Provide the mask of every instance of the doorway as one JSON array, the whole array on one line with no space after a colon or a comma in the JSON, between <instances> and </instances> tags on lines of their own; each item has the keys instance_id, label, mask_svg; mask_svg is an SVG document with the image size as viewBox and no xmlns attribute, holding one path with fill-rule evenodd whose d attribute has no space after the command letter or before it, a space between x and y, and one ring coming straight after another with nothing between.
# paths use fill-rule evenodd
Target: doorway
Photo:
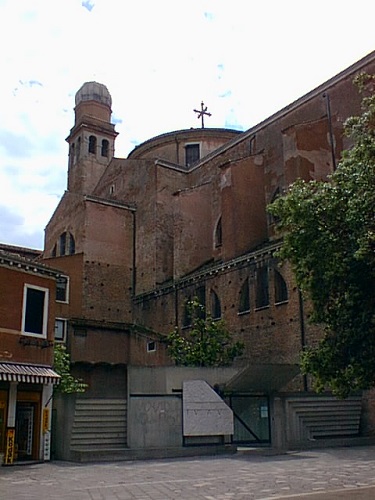
<instances>
[{"instance_id":1,"label":"doorway","mask_svg":"<svg viewBox=\"0 0 375 500\"><path fill-rule=\"evenodd\" d=\"M270 444L270 428L269 405L269 401L267 396L239 395L233 395L228 398L227 402L232 410L234 417L234 429L233 442L237 444Z\"/></svg>"},{"instance_id":2,"label":"doorway","mask_svg":"<svg viewBox=\"0 0 375 500\"><path fill-rule=\"evenodd\" d=\"M15 460L30 460L38 458L38 451L37 447L38 441L38 407L37 403L31 402L17 402L16 413L16 426L15 445L16 453Z\"/></svg>"}]
</instances>

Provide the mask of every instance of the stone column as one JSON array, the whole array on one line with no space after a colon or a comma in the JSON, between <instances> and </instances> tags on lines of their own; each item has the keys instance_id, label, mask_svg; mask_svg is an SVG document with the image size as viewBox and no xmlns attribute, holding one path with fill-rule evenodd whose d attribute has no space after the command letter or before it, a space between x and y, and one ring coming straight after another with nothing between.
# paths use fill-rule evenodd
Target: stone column
<instances>
[{"instance_id":1,"label":"stone column","mask_svg":"<svg viewBox=\"0 0 375 500\"><path fill-rule=\"evenodd\" d=\"M273 447L280 451L286 450L286 418L285 414L284 401L282 397L275 397L271 398L270 402L271 412L271 443Z\"/></svg>"}]
</instances>

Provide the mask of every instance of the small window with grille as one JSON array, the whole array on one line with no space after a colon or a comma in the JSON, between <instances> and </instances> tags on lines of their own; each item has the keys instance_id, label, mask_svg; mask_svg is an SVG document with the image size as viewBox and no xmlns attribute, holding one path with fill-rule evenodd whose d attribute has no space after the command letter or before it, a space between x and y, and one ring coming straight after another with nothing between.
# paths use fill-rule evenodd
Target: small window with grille
<instances>
[{"instance_id":1,"label":"small window with grille","mask_svg":"<svg viewBox=\"0 0 375 500\"><path fill-rule=\"evenodd\" d=\"M148 341L147 344L147 352L152 352L156 351L156 342L154 341Z\"/></svg>"},{"instance_id":2,"label":"small window with grille","mask_svg":"<svg viewBox=\"0 0 375 500\"><path fill-rule=\"evenodd\" d=\"M69 280L67 276L59 276L56 281L56 299L57 301L67 303L68 301L69 296L68 291Z\"/></svg>"},{"instance_id":3,"label":"small window with grille","mask_svg":"<svg viewBox=\"0 0 375 500\"><path fill-rule=\"evenodd\" d=\"M65 342L66 338L67 322L67 320L59 318L56 318L55 323L55 341L61 342Z\"/></svg>"},{"instance_id":4,"label":"small window with grille","mask_svg":"<svg viewBox=\"0 0 375 500\"><path fill-rule=\"evenodd\" d=\"M191 166L195 163L200 159L200 145L198 144L189 144L185 146L185 165L187 166Z\"/></svg>"}]
</instances>

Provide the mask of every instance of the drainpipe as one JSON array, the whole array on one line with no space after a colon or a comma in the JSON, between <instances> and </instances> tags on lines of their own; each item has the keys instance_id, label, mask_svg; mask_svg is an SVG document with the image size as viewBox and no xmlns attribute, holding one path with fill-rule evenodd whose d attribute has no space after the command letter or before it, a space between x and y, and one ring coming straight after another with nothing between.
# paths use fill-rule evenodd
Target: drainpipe
<instances>
[{"instance_id":1,"label":"drainpipe","mask_svg":"<svg viewBox=\"0 0 375 500\"><path fill-rule=\"evenodd\" d=\"M331 108L330 103L330 97L328 93L324 93L323 96L326 102L326 109L328 121L329 135L330 139L331 153L333 169L334 172L336 169L336 160L335 155L334 138L332 122Z\"/></svg>"},{"instance_id":2,"label":"drainpipe","mask_svg":"<svg viewBox=\"0 0 375 500\"><path fill-rule=\"evenodd\" d=\"M299 309L300 329L300 335L302 351L306 346L305 323L304 312L304 306L302 294L300 289L298 288ZM303 378L303 388L306 393L308 391L307 378L307 377L304 373Z\"/></svg>"},{"instance_id":3,"label":"drainpipe","mask_svg":"<svg viewBox=\"0 0 375 500\"><path fill-rule=\"evenodd\" d=\"M178 289L176 285L174 287L174 296L175 314L175 327L177 328L179 324L178 304Z\"/></svg>"},{"instance_id":4,"label":"drainpipe","mask_svg":"<svg viewBox=\"0 0 375 500\"><path fill-rule=\"evenodd\" d=\"M136 294L136 277L137 279L136 272L137 272L136 267L136 211L132 211L133 219L133 240L132 244L133 250L132 248L133 253L132 258L132 265L133 269L132 278L132 292L133 298Z\"/></svg>"}]
</instances>

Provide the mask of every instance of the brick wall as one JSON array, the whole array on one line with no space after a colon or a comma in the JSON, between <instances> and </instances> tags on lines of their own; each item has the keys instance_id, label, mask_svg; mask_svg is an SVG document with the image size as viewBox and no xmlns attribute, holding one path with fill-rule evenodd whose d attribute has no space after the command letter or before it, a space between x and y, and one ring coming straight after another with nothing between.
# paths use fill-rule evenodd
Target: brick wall
<instances>
[{"instance_id":1,"label":"brick wall","mask_svg":"<svg viewBox=\"0 0 375 500\"><path fill-rule=\"evenodd\" d=\"M0 356L0 360L5 361L42 364L52 365L53 353L52 347L42 341L52 341L54 337L55 305L55 295L56 291L55 278L53 277L39 275L33 272L28 272L14 268L8 268L0 266L0 335L1 339ZM46 339L35 336L26 336L22 335L22 320L24 285L26 284L44 288L48 290L48 312L47 335ZM24 343L20 342L24 338Z\"/></svg>"}]
</instances>

